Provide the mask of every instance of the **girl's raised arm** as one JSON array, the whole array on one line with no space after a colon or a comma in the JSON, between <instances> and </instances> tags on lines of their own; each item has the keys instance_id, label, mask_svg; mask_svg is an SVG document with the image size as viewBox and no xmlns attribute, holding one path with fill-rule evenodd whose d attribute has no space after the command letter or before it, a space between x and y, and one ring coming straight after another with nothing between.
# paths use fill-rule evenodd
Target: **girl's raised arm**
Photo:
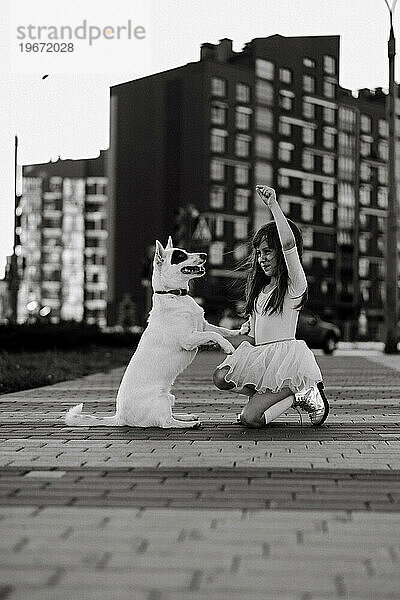
<instances>
[{"instance_id":1,"label":"girl's raised arm","mask_svg":"<svg viewBox=\"0 0 400 600\"><path fill-rule=\"evenodd\" d=\"M275 190L270 187L262 185L257 185L256 190L263 202L271 211L275 221L283 250L289 250L295 246L295 238L288 222L277 201Z\"/></svg>"},{"instance_id":2,"label":"girl's raised arm","mask_svg":"<svg viewBox=\"0 0 400 600\"><path fill-rule=\"evenodd\" d=\"M295 238L291 228L277 201L274 189L267 186L257 185L256 190L264 203L271 211L275 221L285 260L288 271L289 283L289 295L294 298L300 297L304 293L307 288L307 280L299 258L296 246Z\"/></svg>"}]
</instances>

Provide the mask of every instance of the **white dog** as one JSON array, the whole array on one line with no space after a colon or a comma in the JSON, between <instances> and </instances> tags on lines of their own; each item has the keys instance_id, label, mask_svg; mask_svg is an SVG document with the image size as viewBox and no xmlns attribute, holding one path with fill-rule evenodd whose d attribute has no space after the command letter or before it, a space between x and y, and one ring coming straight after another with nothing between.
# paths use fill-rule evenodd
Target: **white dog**
<instances>
[{"instance_id":1,"label":"white dog","mask_svg":"<svg viewBox=\"0 0 400 600\"><path fill-rule=\"evenodd\" d=\"M65 424L86 426L95 425L176 428L196 427L200 425L196 415L171 414L175 398L170 392L175 379L194 359L201 344L217 343L225 353L231 354L234 349L231 343L222 336L232 336L240 334L243 330L232 330L211 325L205 319L203 310L188 294L188 283L190 279L203 276L205 272L204 265L207 255L203 253L189 253L184 250L173 248L171 236L165 249L157 240L153 268L152 284L154 293L152 309L149 314L148 325L126 370L117 394L115 415L106 417L82 414L83 403L70 409L65 418Z\"/></svg>"}]
</instances>

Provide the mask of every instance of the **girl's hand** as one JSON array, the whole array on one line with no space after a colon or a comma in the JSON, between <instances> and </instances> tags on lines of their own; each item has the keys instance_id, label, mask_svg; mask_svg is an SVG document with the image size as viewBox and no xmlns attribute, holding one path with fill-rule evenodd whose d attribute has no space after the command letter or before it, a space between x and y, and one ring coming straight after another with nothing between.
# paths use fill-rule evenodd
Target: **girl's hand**
<instances>
[{"instance_id":1,"label":"girl's hand","mask_svg":"<svg viewBox=\"0 0 400 600\"><path fill-rule=\"evenodd\" d=\"M276 194L274 189L268 186L262 185L256 185L256 190L258 194L264 203L267 207L270 207L272 203L276 201Z\"/></svg>"}]
</instances>

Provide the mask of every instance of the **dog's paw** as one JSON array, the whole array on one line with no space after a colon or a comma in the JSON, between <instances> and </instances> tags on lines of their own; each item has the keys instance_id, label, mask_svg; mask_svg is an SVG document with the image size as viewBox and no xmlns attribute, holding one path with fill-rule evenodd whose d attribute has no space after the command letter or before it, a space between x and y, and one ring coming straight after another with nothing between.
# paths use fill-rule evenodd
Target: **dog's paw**
<instances>
[{"instance_id":1,"label":"dog's paw","mask_svg":"<svg viewBox=\"0 0 400 600\"><path fill-rule=\"evenodd\" d=\"M231 354L233 353L235 349L233 345L229 342L226 340L223 341L225 342L220 342L220 346L223 351L227 354Z\"/></svg>"}]
</instances>

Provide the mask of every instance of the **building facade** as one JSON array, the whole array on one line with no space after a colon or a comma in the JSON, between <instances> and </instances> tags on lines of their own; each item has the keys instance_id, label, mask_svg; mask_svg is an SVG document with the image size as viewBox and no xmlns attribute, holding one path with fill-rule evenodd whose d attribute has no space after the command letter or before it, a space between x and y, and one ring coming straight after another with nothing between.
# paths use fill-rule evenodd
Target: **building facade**
<instances>
[{"instance_id":1,"label":"building facade","mask_svg":"<svg viewBox=\"0 0 400 600\"><path fill-rule=\"evenodd\" d=\"M20 267L20 277L18 299L18 323L42 317L57 322L64 320L84 321L90 324L106 325L107 265L107 180L105 176L104 153L98 158L85 160L60 160L54 163L26 166L23 170L23 191L17 210L19 243L16 250Z\"/></svg>"},{"instance_id":2,"label":"building facade","mask_svg":"<svg viewBox=\"0 0 400 600\"><path fill-rule=\"evenodd\" d=\"M247 257L249 235L269 218L265 207L254 194L255 183L261 183L276 186L280 203L288 216L301 225L304 236L304 263L310 284L310 305L324 315L335 316L336 275L337 154L337 135L339 40L337 36L288 38L278 35L251 41L240 53L232 52L232 40L224 39L217 45L203 43L199 62L123 84L111 89L111 134L108 167L110 207L109 321L117 319L118 306L125 294L130 295L144 316L146 307L140 261L157 238L187 228L180 243L208 252L207 276L195 284L194 294L202 298L209 317L214 318L229 304L237 308L243 295L243 272L237 265ZM196 218L190 219L183 209L189 204L195 209Z\"/></svg>"}]
</instances>

